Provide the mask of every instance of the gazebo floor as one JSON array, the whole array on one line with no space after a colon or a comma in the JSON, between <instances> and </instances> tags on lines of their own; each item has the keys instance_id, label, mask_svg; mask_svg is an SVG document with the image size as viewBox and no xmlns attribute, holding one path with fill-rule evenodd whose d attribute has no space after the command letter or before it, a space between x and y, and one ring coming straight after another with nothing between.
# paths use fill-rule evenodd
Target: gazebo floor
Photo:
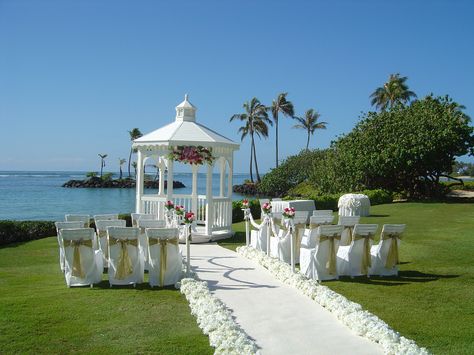
<instances>
[{"instance_id":1,"label":"gazebo floor","mask_svg":"<svg viewBox=\"0 0 474 355\"><path fill-rule=\"evenodd\" d=\"M235 233L231 230L214 231L211 236L207 235L204 226L200 226L198 225L195 232L192 232L192 238L191 243L196 244L211 242L232 237ZM180 240L180 243L184 244L184 242Z\"/></svg>"}]
</instances>

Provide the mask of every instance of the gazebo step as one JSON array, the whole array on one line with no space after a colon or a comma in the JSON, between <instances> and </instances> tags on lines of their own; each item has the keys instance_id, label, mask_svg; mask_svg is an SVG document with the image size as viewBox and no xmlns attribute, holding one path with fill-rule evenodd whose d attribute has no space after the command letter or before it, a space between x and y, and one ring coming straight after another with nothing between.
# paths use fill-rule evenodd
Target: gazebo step
<instances>
[{"instance_id":1,"label":"gazebo step","mask_svg":"<svg viewBox=\"0 0 474 355\"><path fill-rule=\"evenodd\" d=\"M203 226L198 226L196 227L197 231L192 233L192 239L191 243L195 244L211 242L215 241L232 237L234 234L234 232L230 230L215 231L210 235L206 234L205 229Z\"/></svg>"}]
</instances>

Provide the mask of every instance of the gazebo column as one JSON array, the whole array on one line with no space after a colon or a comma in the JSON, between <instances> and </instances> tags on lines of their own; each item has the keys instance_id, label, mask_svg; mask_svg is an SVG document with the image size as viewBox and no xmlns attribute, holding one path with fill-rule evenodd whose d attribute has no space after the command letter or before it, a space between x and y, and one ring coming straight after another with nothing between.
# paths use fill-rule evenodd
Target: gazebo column
<instances>
[{"instance_id":1,"label":"gazebo column","mask_svg":"<svg viewBox=\"0 0 474 355\"><path fill-rule=\"evenodd\" d=\"M199 214L198 207L198 203L197 182L197 178L199 167L198 165L193 164L192 167L192 194L191 209L195 214L196 218L198 218Z\"/></svg>"},{"instance_id":2,"label":"gazebo column","mask_svg":"<svg viewBox=\"0 0 474 355\"><path fill-rule=\"evenodd\" d=\"M142 200L143 192L144 180L143 161L144 159L143 154L140 149L137 152L137 166L136 187L136 213L143 213L143 205Z\"/></svg>"},{"instance_id":3,"label":"gazebo column","mask_svg":"<svg viewBox=\"0 0 474 355\"><path fill-rule=\"evenodd\" d=\"M232 197L233 181L233 159L231 158L230 157L228 161L229 167L228 179L227 192L227 197L230 198Z\"/></svg>"},{"instance_id":4,"label":"gazebo column","mask_svg":"<svg viewBox=\"0 0 474 355\"><path fill-rule=\"evenodd\" d=\"M224 157L223 157L221 158L220 159L220 192L219 197L224 197L225 183L226 164L226 161Z\"/></svg>"},{"instance_id":5,"label":"gazebo column","mask_svg":"<svg viewBox=\"0 0 474 355\"><path fill-rule=\"evenodd\" d=\"M160 157L158 162L159 172L159 184L158 195L162 196L164 193L165 168L165 164L162 158Z\"/></svg>"},{"instance_id":6,"label":"gazebo column","mask_svg":"<svg viewBox=\"0 0 474 355\"><path fill-rule=\"evenodd\" d=\"M212 178L213 168L212 164L208 164L207 170L206 189L206 223L205 227L206 231L206 235L210 236L212 235L213 213L213 206L212 183Z\"/></svg>"},{"instance_id":7,"label":"gazebo column","mask_svg":"<svg viewBox=\"0 0 474 355\"><path fill-rule=\"evenodd\" d=\"M171 200L173 196L173 161L172 159L168 159L167 162L168 162L167 167L168 171L167 176L167 187L166 192L167 190L166 197L167 195L167 200Z\"/></svg>"}]
</instances>

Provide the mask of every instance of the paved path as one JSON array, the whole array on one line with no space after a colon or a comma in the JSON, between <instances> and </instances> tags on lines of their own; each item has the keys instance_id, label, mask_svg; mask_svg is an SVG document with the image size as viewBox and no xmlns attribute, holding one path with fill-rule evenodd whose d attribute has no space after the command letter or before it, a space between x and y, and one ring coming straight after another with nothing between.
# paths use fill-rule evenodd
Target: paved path
<instances>
[{"instance_id":1,"label":"paved path","mask_svg":"<svg viewBox=\"0 0 474 355\"><path fill-rule=\"evenodd\" d=\"M228 308L232 310L236 321L257 344L260 348L262 354L283 354L287 355L306 354L328 354L332 355L347 354L382 354L382 349L378 345L358 336L340 322L329 312L307 297L301 294L296 290L279 282L264 268L234 252L214 244L191 244L191 264L193 269L201 279L207 281L211 292L224 302Z\"/></svg>"}]
</instances>

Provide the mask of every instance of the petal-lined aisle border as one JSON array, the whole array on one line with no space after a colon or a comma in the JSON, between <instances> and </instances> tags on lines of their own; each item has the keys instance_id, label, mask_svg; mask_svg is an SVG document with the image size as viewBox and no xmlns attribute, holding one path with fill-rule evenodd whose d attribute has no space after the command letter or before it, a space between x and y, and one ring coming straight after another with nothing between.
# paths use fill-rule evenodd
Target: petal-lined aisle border
<instances>
[{"instance_id":1,"label":"petal-lined aisle border","mask_svg":"<svg viewBox=\"0 0 474 355\"><path fill-rule=\"evenodd\" d=\"M185 295L189 303L191 309L191 313L197 318L197 322L203 333L209 336L210 345L215 348L215 354L258 354L258 348L253 340L248 337L248 336L233 319L232 314L226 307L224 303L210 293L206 282L196 280L192 278L183 278L180 283L180 292Z\"/></svg>"},{"instance_id":2,"label":"petal-lined aisle border","mask_svg":"<svg viewBox=\"0 0 474 355\"><path fill-rule=\"evenodd\" d=\"M289 265L275 258L268 257L265 253L259 251L252 247L245 246L237 248L237 253L251 260L255 261L267 269L280 281L299 290L303 294L309 297L334 314L343 323L359 335L364 337L381 345L386 354L429 354L426 348L421 348L412 340L407 339L391 328L381 319L367 311L362 309L361 305L351 301L325 286L323 286L299 273L293 273Z\"/></svg>"}]
</instances>

